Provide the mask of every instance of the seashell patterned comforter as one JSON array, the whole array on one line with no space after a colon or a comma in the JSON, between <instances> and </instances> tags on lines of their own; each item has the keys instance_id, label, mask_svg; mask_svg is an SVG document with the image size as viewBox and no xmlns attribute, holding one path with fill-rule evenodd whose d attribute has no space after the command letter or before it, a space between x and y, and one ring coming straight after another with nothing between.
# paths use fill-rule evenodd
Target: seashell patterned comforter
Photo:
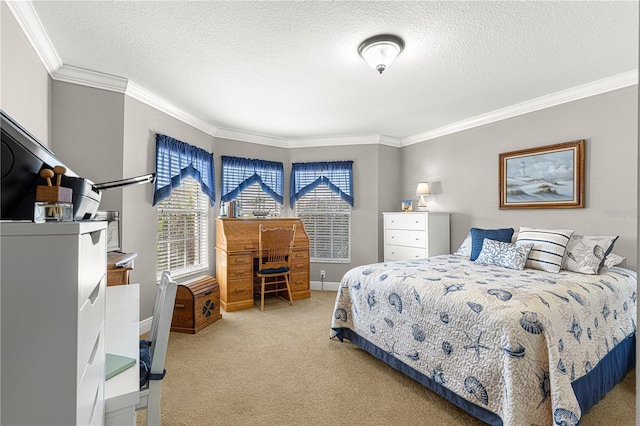
<instances>
[{"instance_id":1,"label":"seashell patterned comforter","mask_svg":"<svg viewBox=\"0 0 640 426\"><path fill-rule=\"evenodd\" d=\"M350 337L343 331L351 332L378 348L380 352L429 378L445 397L452 392L479 407L497 415L505 425L555 424L576 425L581 417L581 410L570 383L585 375L620 342L636 334L636 272L615 267L595 275L586 275L565 271L555 274L533 269L515 270L477 264L460 256L446 255L419 260L387 262L356 267L345 274L338 290L332 322L331 337Z\"/></svg>"}]
</instances>

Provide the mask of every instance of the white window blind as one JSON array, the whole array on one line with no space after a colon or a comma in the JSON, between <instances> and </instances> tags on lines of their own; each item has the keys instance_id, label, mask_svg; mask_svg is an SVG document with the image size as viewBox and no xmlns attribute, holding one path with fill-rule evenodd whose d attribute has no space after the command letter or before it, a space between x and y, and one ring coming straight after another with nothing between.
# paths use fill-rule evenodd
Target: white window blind
<instances>
[{"instance_id":1,"label":"white window blind","mask_svg":"<svg viewBox=\"0 0 640 426\"><path fill-rule=\"evenodd\" d=\"M295 205L295 214L303 223L310 240L310 258L311 262L342 263L350 263L350 223L351 207L325 185L320 185L300 198Z\"/></svg>"},{"instance_id":2,"label":"white window blind","mask_svg":"<svg viewBox=\"0 0 640 426\"><path fill-rule=\"evenodd\" d=\"M157 269L158 279L163 270L169 270L174 278L201 271L208 270L208 240L207 236L208 224L208 197L201 192L199 183L190 177L184 179L179 187L173 189L169 197L157 204L157 222L158 226L157 239Z\"/></svg>"},{"instance_id":3,"label":"white window blind","mask_svg":"<svg viewBox=\"0 0 640 426\"><path fill-rule=\"evenodd\" d=\"M254 215L254 212L267 212L269 216L280 217L282 209L282 206L276 203L275 200L265 193L258 183L254 183L241 192L235 200L239 202L240 206L240 216L249 216Z\"/></svg>"}]
</instances>

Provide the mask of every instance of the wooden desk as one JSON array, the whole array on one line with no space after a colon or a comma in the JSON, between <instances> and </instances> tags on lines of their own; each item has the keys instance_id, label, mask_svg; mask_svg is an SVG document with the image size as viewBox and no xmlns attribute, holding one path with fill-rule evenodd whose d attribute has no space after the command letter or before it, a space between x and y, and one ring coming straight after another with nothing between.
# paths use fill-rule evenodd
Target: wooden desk
<instances>
[{"instance_id":1,"label":"wooden desk","mask_svg":"<svg viewBox=\"0 0 640 426\"><path fill-rule=\"evenodd\" d=\"M105 425L123 426L128 425L134 426L136 422L135 407L139 401L139 308L139 284L132 284L107 287L106 298L105 337L105 352L131 357L136 359L135 365L105 381Z\"/></svg>"},{"instance_id":2,"label":"wooden desk","mask_svg":"<svg viewBox=\"0 0 640 426\"><path fill-rule=\"evenodd\" d=\"M296 223L296 231L293 248L292 270L290 276L291 291L293 300L301 299L310 297L309 281L310 277L309 244L309 239L301 220L296 218L249 219L217 218L216 223L216 278L220 287L220 304L226 312L250 308L254 306L253 292L254 274L254 262L257 262L258 255L259 225L262 224L269 227L291 227Z\"/></svg>"},{"instance_id":3,"label":"wooden desk","mask_svg":"<svg viewBox=\"0 0 640 426\"><path fill-rule=\"evenodd\" d=\"M134 258L138 255L136 253L109 252L107 255L107 286L124 285L129 283L129 278L130 272L133 268Z\"/></svg>"}]
</instances>

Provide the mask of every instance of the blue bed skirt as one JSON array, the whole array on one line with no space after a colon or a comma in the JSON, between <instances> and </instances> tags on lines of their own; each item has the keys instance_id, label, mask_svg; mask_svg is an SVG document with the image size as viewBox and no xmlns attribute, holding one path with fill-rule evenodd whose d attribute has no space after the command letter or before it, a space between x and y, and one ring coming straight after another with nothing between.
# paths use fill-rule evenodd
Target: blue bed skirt
<instances>
[{"instance_id":1,"label":"blue bed skirt","mask_svg":"<svg viewBox=\"0 0 640 426\"><path fill-rule=\"evenodd\" d=\"M572 385L583 414L585 413L619 382L624 378L628 371L635 367L635 333L621 342L602 359L589 373L574 381ZM417 371L367 340L363 338L350 329L346 328L334 328L337 338L341 341L346 338L357 346L441 396L475 417L491 425L503 425L503 421L498 415L483 408L465 399L436 382L429 377Z\"/></svg>"}]
</instances>

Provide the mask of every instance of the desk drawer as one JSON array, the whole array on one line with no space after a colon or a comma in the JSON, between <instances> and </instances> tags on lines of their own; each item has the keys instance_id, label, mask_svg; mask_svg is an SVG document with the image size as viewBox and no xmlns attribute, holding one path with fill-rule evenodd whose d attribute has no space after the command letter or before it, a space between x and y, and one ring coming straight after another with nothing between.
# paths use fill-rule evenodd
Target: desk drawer
<instances>
[{"instance_id":1,"label":"desk drawer","mask_svg":"<svg viewBox=\"0 0 640 426\"><path fill-rule=\"evenodd\" d=\"M226 303L241 302L241 301L252 300L253 296L253 282L251 278L249 279L229 279L227 285L227 298Z\"/></svg>"},{"instance_id":2,"label":"desk drawer","mask_svg":"<svg viewBox=\"0 0 640 426\"><path fill-rule=\"evenodd\" d=\"M229 281L237 279L251 279L253 275L253 271L251 265L230 267L228 267L227 276Z\"/></svg>"},{"instance_id":3,"label":"desk drawer","mask_svg":"<svg viewBox=\"0 0 640 426\"><path fill-rule=\"evenodd\" d=\"M227 263L229 269L236 268L243 268L252 267L253 263L253 259L251 255L247 254L241 254L237 255L229 255Z\"/></svg>"},{"instance_id":4,"label":"desk drawer","mask_svg":"<svg viewBox=\"0 0 640 426\"><path fill-rule=\"evenodd\" d=\"M290 286L292 292L307 291L309 290L309 276L306 271L301 273L292 273L290 276Z\"/></svg>"},{"instance_id":5,"label":"desk drawer","mask_svg":"<svg viewBox=\"0 0 640 426\"><path fill-rule=\"evenodd\" d=\"M295 250L294 248L292 255L292 263L297 262L305 262L305 263L309 261L309 253L308 249L300 250Z\"/></svg>"}]
</instances>

